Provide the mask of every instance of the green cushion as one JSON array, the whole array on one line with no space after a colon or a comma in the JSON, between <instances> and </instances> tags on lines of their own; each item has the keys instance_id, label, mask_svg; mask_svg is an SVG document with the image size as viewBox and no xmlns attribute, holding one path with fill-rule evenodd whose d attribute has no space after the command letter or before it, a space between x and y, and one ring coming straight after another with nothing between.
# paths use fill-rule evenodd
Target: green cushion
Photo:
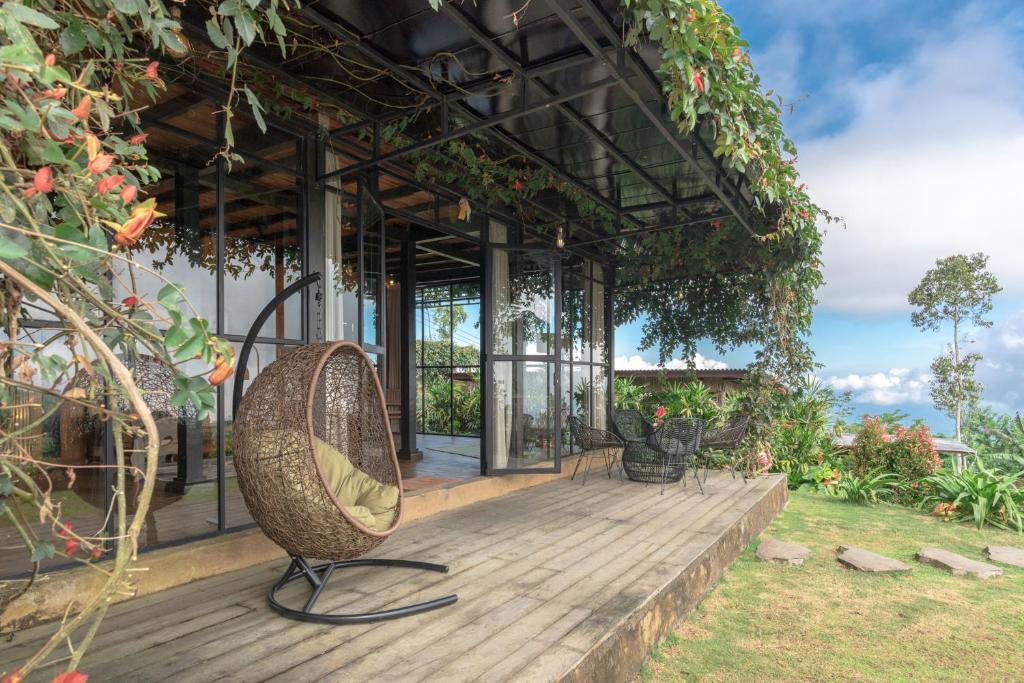
<instances>
[{"instance_id":1,"label":"green cushion","mask_svg":"<svg viewBox=\"0 0 1024 683\"><path fill-rule=\"evenodd\" d=\"M325 481L341 504L345 506L348 513L369 528L380 532L390 528L397 510L399 495L398 487L380 483L353 465L347 457L322 440L314 438L314 454L323 472Z\"/></svg>"}]
</instances>

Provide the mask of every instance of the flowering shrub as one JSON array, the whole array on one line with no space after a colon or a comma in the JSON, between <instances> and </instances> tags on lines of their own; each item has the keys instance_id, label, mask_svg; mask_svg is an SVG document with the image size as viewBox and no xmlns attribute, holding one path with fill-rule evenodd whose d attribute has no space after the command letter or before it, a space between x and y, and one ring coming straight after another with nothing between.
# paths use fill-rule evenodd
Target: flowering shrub
<instances>
[{"instance_id":1,"label":"flowering shrub","mask_svg":"<svg viewBox=\"0 0 1024 683\"><path fill-rule=\"evenodd\" d=\"M918 480L935 472L941 463L928 429L923 426L909 427L895 426L890 434L880 419L875 417L865 416L861 428L847 457L848 464L854 474L862 476L873 470L893 473L907 480Z\"/></svg>"}]
</instances>

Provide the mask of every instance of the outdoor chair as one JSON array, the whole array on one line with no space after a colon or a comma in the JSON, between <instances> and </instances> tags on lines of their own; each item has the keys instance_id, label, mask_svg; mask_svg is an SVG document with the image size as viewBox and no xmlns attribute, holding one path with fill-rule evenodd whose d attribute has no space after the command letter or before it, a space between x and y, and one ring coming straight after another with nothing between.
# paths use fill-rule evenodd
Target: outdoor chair
<instances>
[{"instance_id":1,"label":"outdoor chair","mask_svg":"<svg viewBox=\"0 0 1024 683\"><path fill-rule=\"evenodd\" d=\"M619 437L623 439L626 443L635 442L645 443L649 437L653 432L653 428L644 419L638 411L634 410L618 410L613 413L613 426Z\"/></svg>"},{"instance_id":2,"label":"outdoor chair","mask_svg":"<svg viewBox=\"0 0 1024 683\"><path fill-rule=\"evenodd\" d=\"M402 518L403 498L401 477L381 384L366 352L353 342L332 342L302 346L267 366L252 383L235 413L234 464L240 489L250 513L263 532L291 556L291 565L267 593L270 606L286 617L305 621L333 624L366 623L412 615L454 603L455 595L416 604L367 613L329 614L312 611L317 600L335 570L352 567L399 567L447 573L448 566L417 561L376 558L356 559L378 546L396 531ZM276 594L290 582L301 579L309 583L311 592L301 610L280 603ZM311 564L309 557L327 561L320 564Z\"/></svg>"},{"instance_id":3,"label":"outdoor chair","mask_svg":"<svg viewBox=\"0 0 1024 683\"><path fill-rule=\"evenodd\" d=\"M663 494L666 483L682 481L686 486L685 475L687 466L694 463L694 455L699 447L704 424L700 419L684 417L666 418L661 425L648 437L643 449L637 444L623 455L623 466L628 476L632 479L649 483L661 481ZM702 482L697 478L698 488L704 494Z\"/></svg>"},{"instance_id":4,"label":"outdoor chair","mask_svg":"<svg viewBox=\"0 0 1024 683\"><path fill-rule=\"evenodd\" d=\"M729 468L735 480L735 463L734 452L739 447L746 435L750 424L750 415L742 415L733 418L723 426L705 433L701 440L700 449L707 452L704 459L705 465L704 479L706 480L710 457L710 451L724 451L729 453ZM741 473L745 486L747 481L746 470L741 468Z\"/></svg>"},{"instance_id":5,"label":"outdoor chair","mask_svg":"<svg viewBox=\"0 0 1024 683\"><path fill-rule=\"evenodd\" d=\"M584 458L588 459L583 479L583 485L585 485L593 457L598 457L597 453L599 449L605 460L606 473L610 479L616 458L610 449L623 448L623 441L617 436L611 432L586 425L578 416L570 416L567 421L574 441L582 450L574 469L571 480L575 477L581 462Z\"/></svg>"}]
</instances>

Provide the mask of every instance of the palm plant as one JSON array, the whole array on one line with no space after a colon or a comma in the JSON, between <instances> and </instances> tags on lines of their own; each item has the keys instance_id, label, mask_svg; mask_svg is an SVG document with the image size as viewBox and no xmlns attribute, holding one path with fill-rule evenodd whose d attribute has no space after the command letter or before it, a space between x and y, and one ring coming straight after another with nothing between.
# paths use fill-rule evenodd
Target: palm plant
<instances>
[{"instance_id":1,"label":"palm plant","mask_svg":"<svg viewBox=\"0 0 1024 683\"><path fill-rule=\"evenodd\" d=\"M957 471L941 469L923 480L930 492L920 503L921 509L936 509L940 506L955 519L973 522L979 530L986 524L1006 529L1013 529L1024 534L1024 516L1021 511L1024 506L1024 489L1018 487L1016 482L1024 477L1024 471L1018 471L1007 474L997 472L976 461L970 467Z\"/></svg>"},{"instance_id":2,"label":"palm plant","mask_svg":"<svg viewBox=\"0 0 1024 683\"><path fill-rule=\"evenodd\" d=\"M705 384L696 379L686 383L675 381L667 383L664 388L659 394L660 404L664 406L669 416L695 417L704 421L705 425L710 425L715 422L718 410L711 393Z\"/></svg>"}]
</instances>

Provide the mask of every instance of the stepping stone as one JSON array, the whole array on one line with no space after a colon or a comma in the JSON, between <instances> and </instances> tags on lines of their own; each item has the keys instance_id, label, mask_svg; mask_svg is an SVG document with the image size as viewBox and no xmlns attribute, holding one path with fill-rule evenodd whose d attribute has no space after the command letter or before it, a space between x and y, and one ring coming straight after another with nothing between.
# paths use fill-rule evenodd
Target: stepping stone
<instances>
[{"instance_id":1,"label":"stepping stone","mask_svg":"<svg viewBox=\"0 0 1024 683\"><path fill-rule=\"evenodd\" d=\"M949 571L955 576L972 576L982 580L1002 575L1003 570L993 565L970 559L954 553L938 548L925 548L918 552L916 557L918 561Z\"/></svg>"},{"instance_id":2,"label":"stepping stone","mask_svg":"<svg viewBox=\"0 0 1024 683\"><path fill-rule=\"evenodd\" d=\"M1024 568L1024 548L1019 548L1007 546L989 546L985 548L985 554L990 560L1004 564Z\"/></svg>"},{"instance_id":3,"label":"stepping stone","mask_svg":"<svg viewBox=\"0 0 1024 683\"><path fill-rule=\"evenodd\" d=\"M845 566L858 571L874 573L905 573L913 570L910 566L904 563L861 548L846 546L839 546L837 550L837 560Z\"/></svg>"},{"instance_id":4,"label":"stepping stone","mask_svg":"<svg viewBox=\"0 0 1024 683\"><path fill-rule=\"evenodd\" d=\"M805 559L810 556L810 551L805 547L794 543L773 539L769 539L760 543L756 551L756 555L760 560L765 561L793 565L802 565Z\"/></svg>"}]
</instances>

